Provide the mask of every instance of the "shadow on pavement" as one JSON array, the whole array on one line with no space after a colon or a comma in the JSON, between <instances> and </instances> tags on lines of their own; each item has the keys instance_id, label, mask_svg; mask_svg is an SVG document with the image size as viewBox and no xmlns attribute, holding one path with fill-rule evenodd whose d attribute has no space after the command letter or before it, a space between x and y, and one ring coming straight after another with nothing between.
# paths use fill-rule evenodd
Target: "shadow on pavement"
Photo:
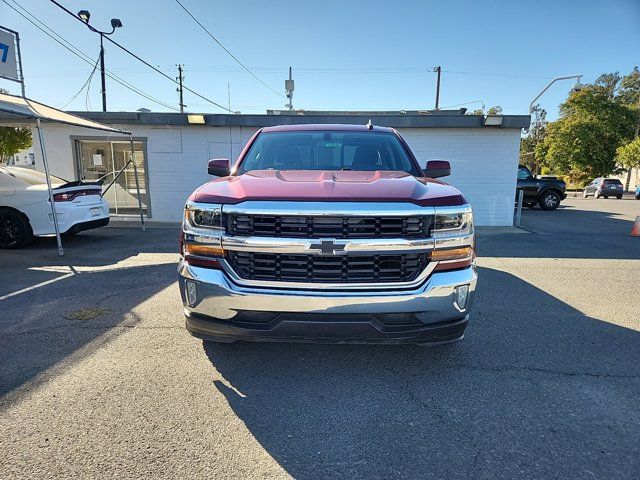
<instances>
[{"instance_id":1,"label":"shadow on pavement","mask_svg":"<svg viewBox=\"0 0 640 480\"><path fill-rule=\"evenodd\" d=\"M239 343L228 345L203 342L204 350L218 374L214 384L262 446L293 478L384 478L401 476L411 478L479 477L532 478L633 478L640 469L640 416L638 412L640 349L638 332L588 317L516 276L481 267L478 294L467 336L461 343L440 348Z\"/></svg>"},{"instance_id":2,"label":"shadow on pavement","mask_svg":"<svg viewBox=\"0 0 640 480\"><path fill-rule=\"evenodd\" d=\"M598 259L640 259L640 239L628 236L634 223L612 212L578 209L570 205L563 205L554 211L545 211L537 208L523 210L522 228L531 233L518 235L500 234L478 236L478 250L479 256L519 258L575 258ZM615 202L624 202L624 200L605 200ZM640 214L640 202L638 202L638 214Z\"/></svg>"},{"instance_id":3,"label":"shadow on pavement","mask_svg":"<svg viewBox=\"0 0 640 480\"><path fill-rule=\"evenodd\" d=\"M64 257L58 256L55 237L37 238L28 247L17 250L0 250L0 272L12 281L0 283L0 297L40 283L53 280L80 267L100 267L114 265L129 258L140 254L167 253L175 254L177 264L178 242L178 229L149 229L144 232L134 228L113 228L109 227L84 232L72 237L63 237Z\"/></svg>"},{"instance_id":4,"label":"shadow on pavement","mask_svg":"<svg viewBox=\"0 0 640 480\"><path fill-rule=\"evenodd\" d=\"M46 372L49 377L55 369L78 361L129 328L136 327L140 320L134 312L135 307L175 282L176 265L171 262L156 265L134 266L113 270L106 270L80 273L43 287L2 300L0 304L2 311L0 318L0 397L31 381L27 392L44 379L40 379L39 374Z\"/></svg>"}]
</instances>

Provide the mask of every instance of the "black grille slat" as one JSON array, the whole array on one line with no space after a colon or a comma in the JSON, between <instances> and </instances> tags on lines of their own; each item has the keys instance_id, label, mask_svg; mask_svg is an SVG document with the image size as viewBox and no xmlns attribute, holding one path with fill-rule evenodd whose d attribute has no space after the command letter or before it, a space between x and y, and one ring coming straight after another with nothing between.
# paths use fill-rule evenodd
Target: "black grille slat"
<instances>
[{"instance_id":1,"label":"black grille slat","mask_svg":"<svg viewBox=\"0 0 640 480\"><path fill-rule=\"evenodd\" d=\"M231 213L226 215L227 232L232 235L245 236L278 236L298 238L335 238L339 239L356 238L421 238L429 236L433 220L431 215L403 217L356 217L289 216L240 214Z\"/></svg>"},{"instance_id":2,"label":"black grille slat","mask_svg":"<svg viewBox=\"0 0 640 480\"><path fill-rule=\"evenodd\" d=\"M428 263L427 254L399 254L389 255L385 254L361 256L318 256L302 254L296 255L269 253L254 253L234 251L228 251L227 258L232 267L241 278L252 280L282 281L332 283L366 283L379 281L390 282L406 282L414 280L424 269Z\"/></svg>"}]
</instances>

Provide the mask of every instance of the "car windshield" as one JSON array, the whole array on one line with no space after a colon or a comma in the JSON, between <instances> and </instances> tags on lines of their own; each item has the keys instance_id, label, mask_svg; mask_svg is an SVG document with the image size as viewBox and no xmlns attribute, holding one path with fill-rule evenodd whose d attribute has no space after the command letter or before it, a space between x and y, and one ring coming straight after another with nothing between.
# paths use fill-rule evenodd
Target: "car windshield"
<instances>
[{"instance_id":1,"label":"car windshield","mask_svg":"<svg viewBox=\"0 0 640 480\"><path fill-rule=\"evenodd\" d=\"M25 168L3 167L0 168L0 172L4 173L31 185L37 185L46 184L46 175L42 172ZM65 184L67 181L56 176L50 175L52 185L53 184Z\"/></svg>"},{"instance_id":2,"label":"car windshield","mask_svg":"<svg viewBox=\"0 0 640 480\"><path fill-rule=\"evenodd\" d=\"M622 184L622 182L618 179L605 179L604 182L606 184Z\"/></svg>"},{"instance_id":3,"label":"car windshield","mask_svg":"<svg viewBox=\"0 0 640 480\"><path fill-rule=\"evenodd\" d=\"M395 134L383 132L322 131L299 131L295 132L264 132L259 135L250 148L238 169L238 175L253 170L308 170L403 171L417 176L421 175Z\"/></svg>"}]
</instances>

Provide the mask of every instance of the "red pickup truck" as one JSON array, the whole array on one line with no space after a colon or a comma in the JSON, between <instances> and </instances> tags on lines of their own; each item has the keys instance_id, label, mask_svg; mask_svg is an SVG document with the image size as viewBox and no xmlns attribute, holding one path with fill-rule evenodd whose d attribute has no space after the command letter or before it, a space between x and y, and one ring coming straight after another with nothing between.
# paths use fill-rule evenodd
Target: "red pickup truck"
<instances>
[{"instance_id":1,"label":"red pickup truck","mask_svg":"<svg viewBox=\"0 0 640 480\"><path fill-rule=\"evenodd\" d=\"M397 130L369 125L299 125L262 128L251 138L233 167L227 159L209 160L208 173L219 177L195 190L186 203L180 241L179 282L188 331L196 337L223 342L242 340L359 343L409 343L432 345L453 342L463 338L476 285L475 239L471 207L458 190L434 178L450 175L449 162L429 161L424 171Z\"/></svg>"}]
</instances>

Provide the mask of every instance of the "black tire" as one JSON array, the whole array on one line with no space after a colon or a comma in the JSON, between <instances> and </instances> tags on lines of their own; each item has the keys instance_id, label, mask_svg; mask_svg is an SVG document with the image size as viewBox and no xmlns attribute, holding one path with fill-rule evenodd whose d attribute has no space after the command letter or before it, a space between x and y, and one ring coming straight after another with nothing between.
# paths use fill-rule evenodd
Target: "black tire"
<instances>
[{"instance_id":1,"label":"black tire","mask_svg":"<svg viewBox=\"0 0 640 480\"><path fill-rule=\"evenodd\" d=\"M600 195L597 190L594 193L594 197L595 199L599 199L600 197Z\"/></svg>"},{"instance_id":2,"label":"black tire","mask_svg":"<svg viewBox=\"0 0 640 480\"><path fill-rule=\"evenodd\" d=\"M588 194L586 188L583 192L583 198L587 198L588 196Z\"/></svg>"},{"instance_id":3,"label":"black tire","mask_svg":"<svg viewBox=\"0 0 640 480\"><path fill-rule=\"evenodd\" d=\"M530 202L526 203L523 203L523 206L527 208L533 208L537 205L536 204L535 202Z\"/></svg>"},{"instance_id":4,"label":"black tire","mask_svg":"<svg viewBox=\"0 0 640 480\"><path fill-rule=\"evenodd\" d=\"M604 195L604 198L607 199L610 197L608 195Z\"/></svg>"},{"instance_id":5,"label":"black tire","mask_svg":"<svg viewBox=\"0 0 640 480\"><path fill-rule=\"evenodd\" d=\"M619 195L615 197L620 200L621 198L622 200L622 195Z\"/></svg>"},{"instance_id":6,"label":"black tire","mask_svg":"<svg viewBox=\"0 0 640 480\"><path fill-rule=\"evenodd\" d=\"M28 220L24 215L17 211L9 208L0 208L0 249L15 249L23 247L30 243L33 239L33 235L31 227Z\"/></svg>"},{"instance_id":7,"label":"black tire","mask_svg":"<svg viewBox=\"0 0 640 480\"><path fill-rule=\"evenodd\" d=\"M538 203L543 210L555 210L559 205L561 201L561 196L557 192L553 191L547 191L542 194Z\"/></svg>"}]
</instances>

